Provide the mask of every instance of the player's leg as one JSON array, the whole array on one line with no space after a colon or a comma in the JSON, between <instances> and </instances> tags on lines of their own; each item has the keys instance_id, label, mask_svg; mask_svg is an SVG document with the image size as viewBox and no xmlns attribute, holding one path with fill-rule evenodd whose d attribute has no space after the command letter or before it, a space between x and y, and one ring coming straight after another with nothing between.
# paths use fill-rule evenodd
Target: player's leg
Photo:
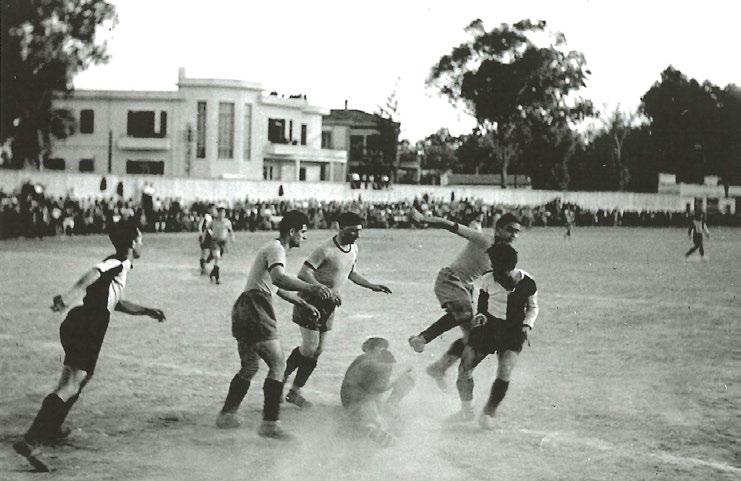
<instances>
[{"instance_id":1,"label":"player's leg","mask_svg":"<svg viewBox=\"0 0 741 481\"><path fill-rule=\"evenodd\" d=\"M214 264L212 269L209 275L209 279L217 284L220 284L220 268L221 252L218 244L214 241L210 249L210 255L213 260Z\"/></svg>"},{"instance_id":2,"label":"player's leg","mask_svg":"<svg viewBox=\"0 0 741 481\"><path fill-rule=\"evenodd\" d=\"M201 275L207 275L207 270L206 266L210 260L207 260L210 251L206 245L203 242L201 245L201 255L199 261L201 271Z\"/></svg>"},{"instance_id":3,"label":"player's leg","mask_svg":"<svg viewBox=\"0 0 741 481\"><path fill-rule=\"evenodd\" d=\"M498 354L498 365L496 378L492 385L489 398L479 419L480 426L485 429L491 429L493 422L493 418L497 408L505 396L508 388L512 372L516 364L520 352L512 350L506 350Z\"/></svg>"},{"instance_id":4,"label":"player's leg","mask_svg":"<svg viewBox=\"0 0 741 481\"><path fill-rule=\"evenodd\" d=\"M280 407L280 403L283 392L283 384L282 380L285 369L285 362L280 342L276 339L263 341L255 344L256 353L267 363L268 371L263 386L264 399L263 416L263 420L257 433L261 436L277 439L291 439L292 435L283 430L279 423Z\"/></svg>"},{"instance_id":5,"label":"player's leg","mask_svg":"<svg viewBox=\"0 0 741 481\"><path fill-rule=\"evenodd\" d=\"M292 386L286 396L286 401L302 408L312 407L312 403L304 398L301 391L304 386L316 367L318 359L324 347L327 332L322 332L304 327L300 326L302 341L301 345L292 351L286 363L286 374L283 382L295 370L297 370Z\"/></svg>"},{"instance_id":6,"label":"player's leg","mask_svg":"<svg viewBox=\"0 0 741 481\"><path fill-rule=\"evenodd\" d=\"M241 404L249 389L252 379L259 369L259 357L255 349L254 344L238 341L238 351L240 359L240 369L231 381L227 395L222 408L217 419L216 424L219 428L234 428L241 425L241 421L236 414Z\"/></svg>"},{"instance_id":7,"label":"player's leg","mask_svg":"<svg viewBox=\"0 0 741 481\"><path fill-rule=\"evenodd\" d=\"M460 357L464 349L473 313L472 305L470 300L465 302L460 301L447 303L446 308L456 321L463 331L463 337L453 342L445 354L427 367L426 372L433 377L439 386L444 389L446 385L444 377L447 371Z\"/></svg>"},{"instance_id":8,"label":"player's leg","mask_svg":"<svg viewBox=\"0 0 741 481\"><path fill-rule=\"evenodd\" d=\"M473 373L476 366L486 357L487 353L479 353L470 346L465 346L461 356L461 361L458 368L458 377L456 383L457 389L461 403L461 409L446 419L447 422L463 422L471 420L475 417L473 406L473 394L474 384Z\"/></svg>"}]
</instances>

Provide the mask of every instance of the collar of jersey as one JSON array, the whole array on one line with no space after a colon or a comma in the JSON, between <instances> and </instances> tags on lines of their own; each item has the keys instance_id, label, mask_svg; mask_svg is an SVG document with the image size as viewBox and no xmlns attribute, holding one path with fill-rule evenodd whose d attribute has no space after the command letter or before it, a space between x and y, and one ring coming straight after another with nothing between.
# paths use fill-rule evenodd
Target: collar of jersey
<instances>
[{"instance_id":1,"label":"collar of jersey","mask_svg":"<svg viewBox=\"0 0 741 481\"><path fill-rule=\"evenodd\" d=\"M332 239L334 243L339 250L344 253L349 253L352 249L352 245L348 245L348 250L344 250L337 240L337 235L334 235Z\"/></svg>"}]
</instances>

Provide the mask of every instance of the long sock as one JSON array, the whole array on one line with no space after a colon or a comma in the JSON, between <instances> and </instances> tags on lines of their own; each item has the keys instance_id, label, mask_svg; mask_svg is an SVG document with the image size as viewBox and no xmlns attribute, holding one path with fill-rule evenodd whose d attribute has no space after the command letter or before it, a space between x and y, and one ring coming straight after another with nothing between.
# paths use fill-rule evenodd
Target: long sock
<instances>
[{"instance_id":1,"label":"long sock","mask_svg":"<svg viewBox=\"0 0 741 481\"><path fill-rule=\"evenodd\" d=\"M299 367L300 363L301 355L299 347L295 347L290 354L286 361L286 368L283 379L284 383L292 373Z\"/></svg>"},{"instance_id":2,"label":"long sock","mask_svg":"<svg viewBox=\"0 0 741 481\"><path fill-rule=\"evenodd\" d=\"M64 402L57 394L53 393L46 396L43 401L41 407L32 424L25 435L26 441L32 442L45 440L50 434L56 431L61 423L59 420L64 408Z\"/></svg>"},{"instance_id":3,"label":"long sock","mask_svg":"<svg viewBox=\"0 0 741 481\"><path fill-rule=\"evenodd\" d=\"M64 422L72 407L79 398L79 393L73 396L65 402L63 407L60 413L59 422L59 428L62 424Z\"/></svg>"},{"instance_id":4,"label":"long sock","mask_svg":"<svg viewBox=\"0 0 741 481\"><path fill-rule=\"evenodd\" d=\"M297 373L294 379L293 385L297 387L303 387L314 370L317 364L317 359L304 356L300 354L301 358Z\"/></svg>"},{"instance_id":5,"label":"long sock","mask_svg":"<svg viewBox=\"0 0 741 481\"><path fill-rule=\"evenodd\" d=\"M206 263L205 259L201 258L202 259L199 259L200 268L203 269L205 269L205 265Z\"/></svg>"},{"instance_id":6,"label":"long sock","mask_svg":"<svg viewBox=\"0 0 741 481\"><path fill-rule=\"evenodd\" d=\"M440 318L419 334L419 335L423 337L427 343L429 343L443 333L460 324L450 313L447 313Z\"/></svg>"},{"instance_id":7,"label":"long sock","mask_svg":"<svg viewBox=\"0 0 741 481\"><path fill-rule=\"evenodd\" d=\"M459 396L461 401L465 402L469 402L473 400L474 379L458 379L456 382L456 386L458 390Z\"/></svg>"},{"instance_id":8,"label":"long sock","mask_svg":"<svg viewBox=\"0 0 741 481\"><path fill-rule=\"evenodd\" d=\"M231 413L236 412L244 398L250 386L250 382L241 377L237 374L233 378L230 384L226 399L221 411L223 413Z\"/></svg>"},{"instance_id":9,"label":"long sock","mask_svg":"<svg viewBox=\"0 0 741 481\"><path fill-rule=\"evenodd\" d=\"M484 410L485 413L489 415L493 415L496 410L498 406L505 396L507 390L510 382L497 378L492 385L490 396Z\"/></svg>"},{"instance_id":10,"label":"long sock","mask_svg":"<svg viewBox=\"0 0 741 481\"><path fill-rule=\"evenodd\" d=\"M283 392L283 383L274 379L266 378L263 387L264 397L263 420L268 421L277 421L279 418L280 402Z\"/></svg>"}]
</instances>

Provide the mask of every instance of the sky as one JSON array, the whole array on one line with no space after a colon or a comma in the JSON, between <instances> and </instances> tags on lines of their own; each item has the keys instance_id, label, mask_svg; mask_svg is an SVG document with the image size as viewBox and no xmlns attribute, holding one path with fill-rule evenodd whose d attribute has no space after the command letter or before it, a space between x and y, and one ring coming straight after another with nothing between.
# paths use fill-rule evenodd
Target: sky
<instances>
[{"instance_id":1,"label":"sky","mask_svg":"<svg viewBox=\"0 0 741 481\"><path fill-rule=\"evenodd\" d=\"M396 90L403 139L418 140L444 127L456 135L469 132L475 125L473 119L424 84L432 66L454 47L470 38L463 30L473 19L482 18L486 29L527 18L546 21L550 29L565 34L568 48L582 52L592 73L581 94L602 111L636 109L642 96L659 78L660 73L670 64L690 77L724 86L730 83L741 85L741 29L738 22L741 5L735 0L640 0L492 0L424 1L378 0L367 2L335 0L252 2L241 0L111 0L117 8L119 24L105 35L112 59L106 64L93 66L78 75L74 82L76 89L149 90L176 90L178 67L185 67L187 77L239 79L260 84L266 90L286 94L304 93L311 104L341 109L347 99L348 107L373 112Z\"/></svg>"}]
</instances>

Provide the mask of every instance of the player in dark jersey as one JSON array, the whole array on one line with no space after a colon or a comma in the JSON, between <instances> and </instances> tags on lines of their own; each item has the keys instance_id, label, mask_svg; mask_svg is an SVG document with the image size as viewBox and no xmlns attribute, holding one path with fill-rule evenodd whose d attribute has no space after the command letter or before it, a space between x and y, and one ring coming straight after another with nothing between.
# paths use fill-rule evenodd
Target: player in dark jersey
<instances>
[{"instance_id":1,"label":"player in dark jersey","mask_svg":"<svg viewBox=\"0 0 741 481\"><path fill-rule=\"evenodd\" d=\"M60 326L60 338L65 354L61 376L57 388L45 398L35 419L23 438L13 445L15 451L27 458L37 471L47 472L52 470L41 457L40 445L52 443L65 438L70 430L62 428L62 424L84 387L93 375L112 310L134 315L146 315L162 322L166 318L161 310L142 306L122 299L122 295L133 259L139 258L142 244L141 233L133 223L122 222L111 227L109 237L117 252L95 266L77 281L65 294L55 296L51 307L54 312L62 311L78 299L80 294L86 291L81 305L71 308Z\"/></svg>"},{"instance_id":2,"label":"player in dark jersey","mask_svg":"<svg viewBox=\"0 0 741 481\"><path fill-rule=\"evenodd\" d=\"M209 204L208 210L204 215L199 224L198 231L198 239L201 252L199 262L201 275L205 275L208 274L207 265L213 258L211 254L211 248L213 241L213 234L211 229L211 225L216 215L216 206L213 204Z\"/></svg>"},{"instance_id":3,"label":"player in dark jersey","mask_svg":"<svg viewBox=\"0 0 741 481\"><path fill-rule=\"evenodd\" d=\"M496 353L498 360L496 379L493 383L489 398L479 418L479 425L485 429L491 429L495 412L506 393L519 354L533 327L538 314L537 291L536 283L528 273L520 269L516 269L517 253L510 245L498 244L490 248L489 253L492 263L492 272L483 278L478 301L478 313L474 319L474 325L471 330L459 364L458 377L456 384L461 402L461 410L448 418L448 422L464 422L474 418L473 405L473 370L487 355Z\"/></svg>"},{"instance_id":4,"label":"player in dark jersey","mask_svg":"<svg viewBox=\"0 0 741 481\"><path fill-rule=\"evenodd\" d=\"M695 213L688 230L688 235L692 240L694 245L685 253L685 258L690 258L688 257L698 249L702 260L706 260L703 241L703 234L709 239L709 231L704 219L703 213L698 210Z\"/></svg>"}]
</instances>

